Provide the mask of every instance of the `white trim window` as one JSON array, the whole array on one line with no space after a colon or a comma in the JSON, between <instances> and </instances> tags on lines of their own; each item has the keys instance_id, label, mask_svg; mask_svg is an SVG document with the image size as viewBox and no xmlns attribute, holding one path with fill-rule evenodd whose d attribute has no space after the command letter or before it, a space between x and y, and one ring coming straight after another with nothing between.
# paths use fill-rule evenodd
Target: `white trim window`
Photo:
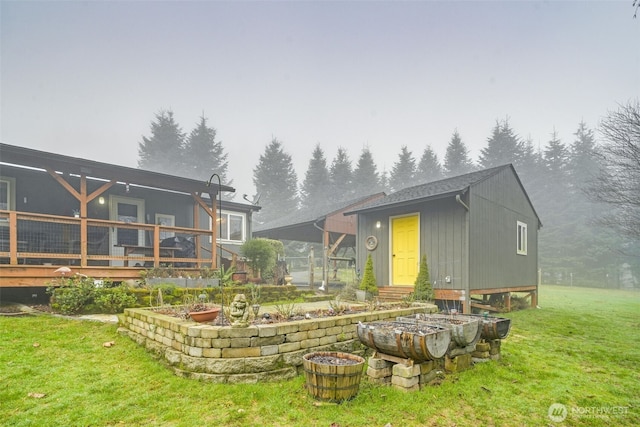
<instances>
[{"instance_id":1,"label":"white trim window","mask_svg":"<svg viewBox=\"0 0 640 427\"><path fill-rule=\"evenodd\" d=\"M11 178L0 177L0 210L14 210L14 193L13 195L14 180Z\"/></svg>"},{"instance_id":2,"label":"white trim window","mask_svg":"<svg viewBox=\"0 0 640 427\"><path fill-rule=\"evenodd\" d=\"M527 255L527 224L519 221L517 221L517 255Z\"/></svg>"},{"instance_id":3,"label":"white trim window","mask_svg":"<svg viewBox=\"0 0 640 427\"><path fill-rule=\"evenodd\" d=\"M221 220L221 224L219 233L218 240L220 241L235 242L244 242L246 239L246 215L241 213L235 212L222 211L220 214ZM216 224L219 219L216 217Z\"/></svg>"}]
</instances>

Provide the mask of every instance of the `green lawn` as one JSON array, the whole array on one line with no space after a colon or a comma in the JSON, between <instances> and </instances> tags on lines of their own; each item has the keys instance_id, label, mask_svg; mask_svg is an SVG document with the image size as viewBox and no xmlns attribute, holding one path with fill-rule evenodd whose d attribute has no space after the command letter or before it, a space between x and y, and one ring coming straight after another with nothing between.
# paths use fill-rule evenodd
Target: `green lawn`
<instances>
[{"instance_id":1,"label":"green lawn","mask_svg":"<svg viewBox=\"0 0 640 427\"><path fill-rule=\"evenodd\" d=\"M117 334L116 326L49 316L27 317L0 317L0 424L15 426L205 426L383 426L389 423L395 427L406 426L555 425L547 414L552 403L563 403L568 411L566 420L557 424L565 426L584 425L640 425L640 293L592 289L544 286L540 291L539 308L508 314L513 320L511 334L502 344L502 360L478 365L467 371L447 377L443 383L418 392L408 393L363 382L355 399L340 405L318 404L306 393L302 376L290 381L250 385L229 385L211 384L178 378L132 341ZM107 341L115 341L113 348L102 347ZM44 397L33 396L29 393L43 393Z\"/></svg>"}]
</instances>

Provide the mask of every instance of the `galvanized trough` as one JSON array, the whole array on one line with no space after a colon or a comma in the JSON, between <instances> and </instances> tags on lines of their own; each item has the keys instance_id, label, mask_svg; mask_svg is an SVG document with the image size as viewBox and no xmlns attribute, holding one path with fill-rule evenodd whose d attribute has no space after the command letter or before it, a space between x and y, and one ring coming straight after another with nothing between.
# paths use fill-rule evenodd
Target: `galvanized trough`
<instances>
[{"instance_id":1,"label":"galvanized trough","mask_svg":"<svg viewBox=\"0 0 640 427\"><path fill-rule=\"evenodd\" d=\"M475 316L469 316L458 314L427 314L419 313L414 316L408 317L398 317L397 320L403 322L412 322L416 324L437 325L450 329L452 343L460 347L465 347L475 345L480 338L482 331L482 323L480 318Z\"/></svg>"},{"instance_id":2,"label":"galvanized trough","mask_svg":"<svg viewBox=\"0 0 640 427\"><path fill-rule=\"evenodd\" d=\"M441 325L414 322L396 321L374 321L376 322L359 323L357 329L358 337L363 344L381 353L418 362L422 362L442 358L448 350L451 340L451 330Z\"/></svg>"},{"instance_id":3,"label":"galvanized trough","mask_svg":"<svg viewBox=\"0 0 640 427\"><path fill-rule=\"evenodd\" d=\"M507 318L487 316L473 315L474 316L482 319L482 329L481 338L486 340L503 339L507 337L510 331L511 319Z\"/></svg>"}]
</instances>

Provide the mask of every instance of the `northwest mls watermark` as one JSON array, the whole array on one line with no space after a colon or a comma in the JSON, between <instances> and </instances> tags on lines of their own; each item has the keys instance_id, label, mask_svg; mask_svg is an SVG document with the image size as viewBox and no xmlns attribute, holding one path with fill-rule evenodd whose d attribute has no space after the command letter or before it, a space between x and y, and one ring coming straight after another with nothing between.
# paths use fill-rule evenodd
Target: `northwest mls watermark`
<instances>
[{"instance_id":1,"label":"northwest mls watermark","mask_svg":"<svg viewBox=\"0 0 640 427\"><path fill-rule=\"evenodd\" d=\"M603 406L581 407L582 406L569 407L560 403L553 403L548 410L548 416L551 421L559 423L568 418L599 418L623 416L627 415L629 411L629 407L621 406Z\"/></svg>"}]
</instances>

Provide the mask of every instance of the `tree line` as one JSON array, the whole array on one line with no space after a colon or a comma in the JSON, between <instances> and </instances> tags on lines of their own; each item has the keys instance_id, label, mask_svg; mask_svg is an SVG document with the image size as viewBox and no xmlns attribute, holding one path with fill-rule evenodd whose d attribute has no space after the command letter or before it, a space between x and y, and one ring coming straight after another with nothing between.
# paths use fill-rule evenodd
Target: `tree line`
<instances>
[{"instance_id":1,"label":"tree line","mask_svg":"<svg viewBox=\"0 0 640 427\"><path fill-rule=\"evenodd\" d=\"M363 148L354 164L346 149L340 147L330 163L319 143L313 148L303 180L299 182L292 159L282 142L274 137L266 146L253 170L253 182L262 208L255 218L259 222L267 223L299 208L316 211L383 191L389 193L408 187L509 163L513 164L543 224L539 237L539 259L544 282L570 284L575 283L611 286L640 286L640 165L640 105L635 100L608 114L600 126L601 139L597 141L595 131L581 121L569 141L564 141L554 130L543 147L535 147L532 141L519 136L507 119L497 120L477 159L471 160L467 146L456 129L450 137L443 160L439 159L431 145L426 145L418 157L406 147L402 145L390 171L379 170L368 147ZM139 167L179 175L200 178L218 170L224 183L231 183L227 179L228 161L221 142L215 140L216 132L203 116L189 135L184 135L170 111L161 111L151 125L151 135L139 143Z\"/></svg>"}]
</instances>

